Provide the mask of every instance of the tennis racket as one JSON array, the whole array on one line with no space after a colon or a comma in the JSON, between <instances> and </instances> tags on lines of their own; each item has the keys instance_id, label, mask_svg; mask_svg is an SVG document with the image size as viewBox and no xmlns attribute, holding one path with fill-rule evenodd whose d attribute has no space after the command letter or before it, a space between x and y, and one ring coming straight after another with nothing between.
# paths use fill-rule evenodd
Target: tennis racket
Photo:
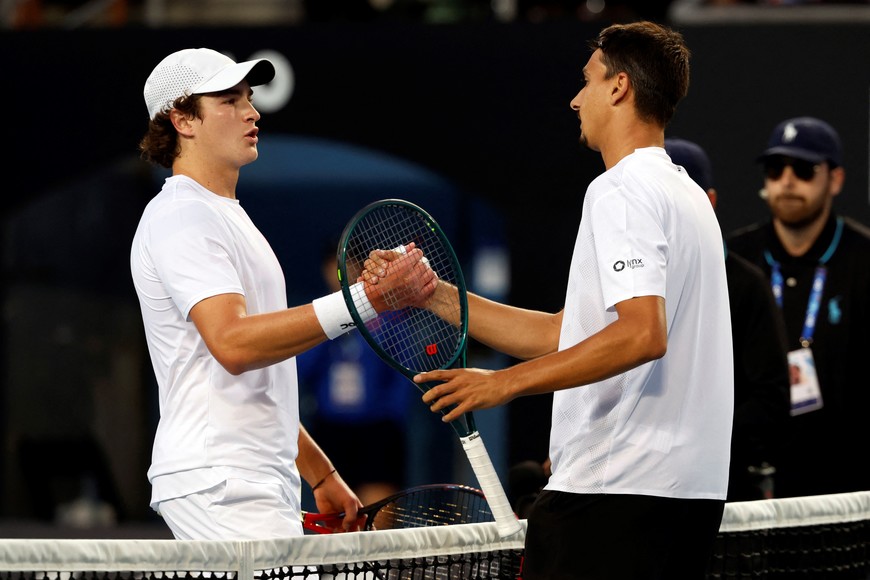
<instances>
[{"instance_id":1,"label":"tennis racket","mask_svg":"<svg viewBox=\"0 0 870 580\"><path fill-rule=\"evenodd\" d=\"M479 490L468 486L452 484L434 484L414 487L399 492L374 503L359 509L358 514L368 516L362 530L380 530L423 527L469 523L490 522L494 519L483 493ZM325 514L305 513L303 519L303 527L312 532L323 534L333 533L342 530L344 513Z\"/></svg>"},{"instance_id":2,"label":"tennis racket","mask_svg":"<svg viewBox=\"0 0 870 580\"><path fill-rule=\"evenodd\" d=\"M419 384L413 383L413 377L419 373L441 369L465 367L468 320L466 287L458 260L447 238L435 220L421 208L404 200L388 199L372 203L360 210L347 224L338 247L338 274L344 298L358 330L375 353L424 392L430 389L435 383ZM380 313L358 312L354 293L364 291L361 284L356 284L363 272L365 262L372 251L396 249L403 252L412 244L422 251L429 266L439 278L438 286L449 285L450 292L440 292L437 308L425 309L412 306ZM489 504L500 534L504 537L520 531L521 527L511 507L475 423L471 412L450 423L460 439L481 488ZM397 286L393 296L386 295L387 304L406 304L412 301L401 295L405 286Z\"/></svg>"}]
</instances>

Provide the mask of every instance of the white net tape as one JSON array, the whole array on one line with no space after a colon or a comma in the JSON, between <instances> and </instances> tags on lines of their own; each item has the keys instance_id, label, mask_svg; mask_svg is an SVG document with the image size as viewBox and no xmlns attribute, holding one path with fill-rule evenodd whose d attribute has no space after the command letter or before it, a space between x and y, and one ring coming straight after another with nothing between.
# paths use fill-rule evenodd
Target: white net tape
<instances>
[{"instance_id":1,"label":"white net tape","mask_svg":"<svg viewBox=\"0 0 870 580\"><path fill-rule=\"evenodd\" d=\"M284 566L316 566L376 560L389 560L504 550L520 550L523 546L524 532L513 537L501 538L495 522L371 532L307 536L288 539L245 541L112 540L0 540L0 571L78 571L125 571L170 572L195 570L201 572L237 572L240 578L251 578L253 570L264 570Z\"/></svg>"},{"instance_id":2,"label":"white net tape","mask_svg":"<svg viewBox=\"0 0 870 580\"><path fill-rule=\"evenodd\" d=\"M234 541L116 540L0 540L0 580L83 580L94 578L110 580L217 579L259 579L297 578L301 570L307 578L386 578L390 579L491 578L517 578L527 523L521 520L521 533L503 538L495 522L343 534L316 535L276 540ZM727 504L708 578L789 577L794 574L807 574L815 578L864 578L870 568L870 491L824 496L732 503Z\"/></svg>"},{"instance_id":3,"label":"white net tape","mask_svg":"<svg viewBox=\"0 0 870 580\"><path fill-rule=\"evenodd\" d=\"M870 520L870 491L797 498L784 498L761 501L727 503L720 531L726 533L741 532L754 530L817 525Z\"/></svg>"}]
</instances>

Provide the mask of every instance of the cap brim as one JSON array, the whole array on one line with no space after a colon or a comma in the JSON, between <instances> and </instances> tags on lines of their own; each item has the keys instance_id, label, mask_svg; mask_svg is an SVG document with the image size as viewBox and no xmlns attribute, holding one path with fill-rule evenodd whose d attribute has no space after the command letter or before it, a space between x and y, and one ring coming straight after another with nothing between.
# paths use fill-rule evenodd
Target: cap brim
<instances>
[{"instance_id":1,"label":"cap brim","mask_svg":"<svg viewBox=\"0 0 870 580\"><path fill-rule=\"evenodd\" d=\"M262 85L271 81L275 75L275 69L271 62L265 59L258 59L230 65L224 68L192 90L191 94L201 94L219 92L232 88L247 79L251 87Z\"/></svg>"},{"instance_id":2,"label":"cap brim","mask_svg":"<svg viewBox=\"0 0 870 580\"><path fill-rule=\"evenodd\" d=\"M820 163L824 162L828 159L823 155L803 149L784 146L777 146L766 150L755 160L761 162L769 157L778 155L790 157L815 163Z\"/></svg>"}]
</instances>

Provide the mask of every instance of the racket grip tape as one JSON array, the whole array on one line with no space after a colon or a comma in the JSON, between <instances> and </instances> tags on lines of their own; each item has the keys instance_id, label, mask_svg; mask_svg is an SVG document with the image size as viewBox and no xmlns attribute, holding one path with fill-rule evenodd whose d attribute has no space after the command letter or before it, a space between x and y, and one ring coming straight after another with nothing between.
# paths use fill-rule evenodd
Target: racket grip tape
<instances>
[{"instance_id":1,"label":"racket grip tape","mask_svg":"<svg viewBox=\"0 0 870 580\"><path fill-rule=\"evenodd\" d=\"M494 517L498 531L501 537L511 536L521 530L521 525L515 515L498 477L479 432L476 431L466 437L459 437L483 493L489 505Z\"/></svg>"}]
</instances>

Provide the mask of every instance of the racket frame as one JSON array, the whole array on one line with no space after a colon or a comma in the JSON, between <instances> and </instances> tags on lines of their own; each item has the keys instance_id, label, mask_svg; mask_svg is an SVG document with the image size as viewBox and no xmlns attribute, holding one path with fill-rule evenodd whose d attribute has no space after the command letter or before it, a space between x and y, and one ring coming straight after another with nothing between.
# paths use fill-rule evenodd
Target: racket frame
<instances>
[{"instance_id":1,"label":"racket frame","mask_svg":"<svg viewBox=\"0 0 870 580\"><path fill-rule=\"evenodd\" d=\"M460 329L456 347L448 361L435 370L439 370L466 366L468 330L468 313L467 290L461 267L452 246L437 221L427 212L415 204L401 199L385 199L368 204L353 216L343 231L337 251L338 275L342 293L352 318L359 332L380 358L407 378L424 393L437 383L414 383L413 379L420 371L407 368L396 360L380 346L357 311L350 287L356 280L348 280L347 265L348 244L358 224L378 208L390 205L403 207L421 216L427 226L438 238L448 259L451 263L455 280L451 281L457 289L460 311ZM501 537L507 537L520 532L522 528L507 498L482 439L475 425L473 414L467 411L462 418L449 423L457 433L477 479L489 505ZM449 412L452 407L441 410L442 414ZM368 251L391 248L369 248ZM425 248L420 248L425 257Z\"/></svg>"},{"instance_id":2,"label":"racket frame","mask_svg":"<svg viewBox=\"0 0 870 580\"><path fill-rule=\"evenodd\" d=\"M359 509L357 514L367 516L367 520L363 527L363 531L371 531L378 528L373 528L378 512L386 507L412 495L424 495L435 492L453 492L461 498L476 498L484 502L484 506L489 505L483 492L476 488L460 484L426 484L405 489ZM305 512L303 516L303 529L322 534L339 533L339 529L345 516L344 512L324 514ZM476 523L495 520L490 509L487 513L489 518L474 517L452 522L453 524L464 523ZM437 524L426 524L419 526L396 526L392 528L379 528L381 529L391 529L415 527L425 527L431 525L448 525L447 522ZM446 502L440 501L429 505L441 506ZM449 504L453 505L458 503L464 506L462 502L456 501ZM424 517L420 515L419 520L424 521Z\"/></svg>"},{"instance_id":3,"label":"racket frame","mask_svg":"<svg viewBox=\"0 0 870 580\"><path fill-rule=\"evenodd\" d=\"M468 323L468 312L467 289L461 266L451 244L438 223L430 214L416 204L400 199L384 199L369 204L357 212L349 221L342 234L337 251L338 277L340 283L342 294L357 329L380 358L393 368L401 373L424 393L437 384L432 382L426 383L414 383L413 378L420 372L406 367L397 361L381 347L379 343L371 334L362 318L356 309L350 286L356 281L348 279L347 266L347 248L351 235L362 220L378 208L386 206L398 206L406 208L420 215L430 229L438 238L451 265L455 279L451 282L457 289L458 295L460 320L457 344L448 362L433 370L440 370L454 368L465 368L467 359ZM477 432L474 418L471 413L467 413L459 420L449 423L459 437L468 437ZM442 414L448 413L453 407L442 409ZM419 248L425 253L425 248Z\"/></svg>"}]
</instances>

